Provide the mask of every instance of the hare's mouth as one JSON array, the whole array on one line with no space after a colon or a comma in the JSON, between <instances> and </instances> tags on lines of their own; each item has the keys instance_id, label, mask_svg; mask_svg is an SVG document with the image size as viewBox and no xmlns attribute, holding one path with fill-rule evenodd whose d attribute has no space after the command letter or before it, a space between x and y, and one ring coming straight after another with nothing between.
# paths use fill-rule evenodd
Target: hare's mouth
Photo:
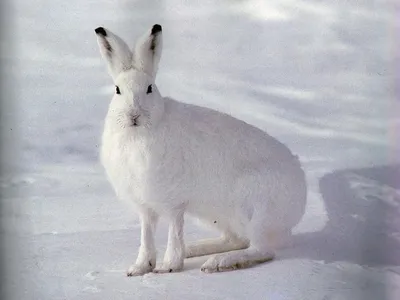
<instances>
[{"instance_id":1,"label":"hare's mouth","mask_svg":"<svg viewBox=\"0 0 400 300\"><path fill-rule=\"evenodd\" d=\"M139 119L140 115L135 115L131 116L131 126L135 126L133 127L139 126Z\"/></svg>"}]
</instances>

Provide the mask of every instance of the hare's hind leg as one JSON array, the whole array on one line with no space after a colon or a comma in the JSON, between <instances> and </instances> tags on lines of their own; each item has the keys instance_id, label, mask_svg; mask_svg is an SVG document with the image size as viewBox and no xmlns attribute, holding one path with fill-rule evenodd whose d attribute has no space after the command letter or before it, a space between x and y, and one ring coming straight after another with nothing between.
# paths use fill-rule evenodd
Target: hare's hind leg
<instances>
[{"instance_id":1,"label":"hare's hind leg","mask_svg":"<svg viewBox=\"0 0 400 300\"><path fill-rule=\"evenodd\" d=\"M274 259L275 242L267 237L274 237L281 234L280 232L272 229L267 229L261 225L252 229L249 235L250 245L247 249L238 250L216 255L210 258L202 265L201 270L204 272L209 273L227 271L243 268L245 268Z\"/></svg>"},{"instance_id":2,"label":"hare's hind leg","mask_svg":"<svg viewBox=\"0 0 400 300\"><path fill-rule=\"evenodd\" d=\"M248 241L241 239L237 238L234 234L227 232L218 238L210 239L205 239L193 242L187 245L185 253L187 258L207 255L212 254L225 252L247 248L249 245Z\"/></svg>"},{"instance_id":3,"label":"hare's hind leg","mask_svg":"<svg viewBox=\"0 0 400 300\"><path fill-rule=\"evenodd\" d=\"M238 269L247 268L252 266L258 264L272 260L274 257L274 253L269 250L261 250L251 245L246 249L233 251L222 254L216 255L207 260L201 267L201 271L208 273L230 271Z\"/></svg>"},{"instance_id":4,"label":"hare's hind leg","mask_svg":"<svg viewBox=\"0 0 400 300\"><path fill-rule=\"evenodd\" d=\"M141 242L137 259L135 264L130 267L127 273L128 276L137 276L145 274L151 272L155 268L156 264L156 252L154 240L154 235L158 219L158 216L153 210L143 207L139 209L140 213L141 225Z\"/></svg>"}]
</instances>

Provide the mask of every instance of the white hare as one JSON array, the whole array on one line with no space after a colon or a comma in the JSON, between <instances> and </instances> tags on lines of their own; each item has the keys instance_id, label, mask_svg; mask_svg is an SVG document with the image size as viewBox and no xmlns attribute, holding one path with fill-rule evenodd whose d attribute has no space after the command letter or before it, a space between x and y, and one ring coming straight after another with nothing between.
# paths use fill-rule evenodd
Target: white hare
<instances>
[{"instance_id":1,"label":"white hare","mask_svg":"<svg viewBox=\"0 0 400 300\"><path fill-rule=\"evenodd\" d=\"M298 159L286 146L264 132L244 122L222 113L210 109L183 103L162 96L154 83L162 48L162 28L157 23L138 41L132 51L122 39L103 27L95 29L101 53L108 65L109 72L116 86L115 94L110 104L102 138L101 161L119 199L133 203L141 218L141 242L136 262L128 269L128 276L141 275L150 272L175 272L183 269L184 258L219 253L209 258L200 269L205 272L216 272L236 269L271 260L280 241L291 233L291 229L299 222L304 213L306 201L306 187L305 176ZM222 234L221 238L202 240L185 246L183 232L185 214L192 216L219 229ZM154 235L159 214L169 219L168 243L162 266L156 268L156 253Z\"/></svg>"}]
</instances>

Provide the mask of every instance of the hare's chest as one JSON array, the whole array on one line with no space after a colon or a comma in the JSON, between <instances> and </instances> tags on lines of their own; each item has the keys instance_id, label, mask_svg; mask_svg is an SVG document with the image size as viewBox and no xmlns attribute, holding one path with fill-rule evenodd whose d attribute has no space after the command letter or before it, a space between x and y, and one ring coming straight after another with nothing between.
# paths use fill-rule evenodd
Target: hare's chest
<instances>
[{"instance_id":1,"label":"hare's chest","mask_svg":"<svg viewBox=\"0 0 400 300\"><path fill-rule=\"evenodd\" d=\"M136 138L126 134L120 133L116 134L112 134L105 131L102 138L101 157L101 161L106 171L107 175L117 194L121 198L133 198L139 198L142 193L141 190L146 180L146 175L148 168L148 162L149 154L144 140Z\"/></svg>"}]
</instances>

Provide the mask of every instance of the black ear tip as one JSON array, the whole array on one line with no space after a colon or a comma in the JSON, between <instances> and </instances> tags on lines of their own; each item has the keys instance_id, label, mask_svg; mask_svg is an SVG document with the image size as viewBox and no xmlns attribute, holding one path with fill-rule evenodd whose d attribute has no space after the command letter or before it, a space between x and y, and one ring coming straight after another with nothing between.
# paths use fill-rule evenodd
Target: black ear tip
<instances>
[{"instance_id":1,"label":"black ear tip","mask_svg":"<svg viewBox=\"0 0 400 300\"><path fill-rule=\"evenodd\" d=\"M162 29L161 25L157 24L153 25L151 32L152 36L153 35L157 33L162 31Z\"/></svg>"},{"instance_id":2,"label":"black ear tip","mask_svg":"<svg viewBox=\"0 0 400 300\"><path fill-rule=\"evenodd\" d=\"M105 36L103 37L107 36L107 34L104 28L103 27L99 27L95 29L95 33L98 34Z\"/></svg>"}]
</instances>

